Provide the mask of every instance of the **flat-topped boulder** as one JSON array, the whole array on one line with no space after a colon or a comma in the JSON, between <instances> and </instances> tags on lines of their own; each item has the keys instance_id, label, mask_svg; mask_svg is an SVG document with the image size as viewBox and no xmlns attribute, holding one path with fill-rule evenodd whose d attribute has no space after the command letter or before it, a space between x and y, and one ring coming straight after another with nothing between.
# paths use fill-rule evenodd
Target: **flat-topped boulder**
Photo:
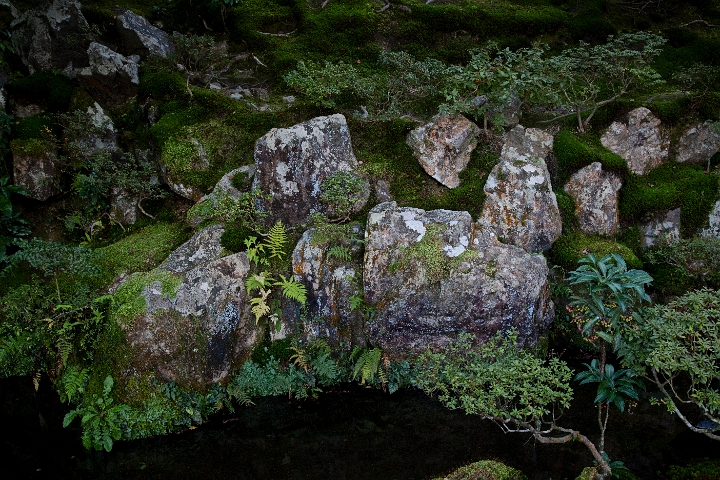
<instances>
[{"instance_id":1,"label":"flat-topped boulder","mask_svg":"<svg viewBox=\"0 0 720 480\"><path fill-rule=\"evenodd\" d=\"M128 55L139 55L142 59L151 56L157 56L165 58L174 53L175 49L174 45L170 36L162 30L154 26L144 17L128 10L115 17L116 27L122 38Z\"/></svg>"},{"instance_id":2,"label":"flat-topped boulder","mask_svg":"<svg viewBox=\"0 0 720 480\"><path fill-rule=\"evenodd\" d=\"M601 138L601 144L627 161L628 167L634 174L643 175L662 164L668 161L669 147L669 138L667 134L661 127L661 122L648 108L640 107L628 112L627 122L613 122Z\"/></svg>"}]
</instances>

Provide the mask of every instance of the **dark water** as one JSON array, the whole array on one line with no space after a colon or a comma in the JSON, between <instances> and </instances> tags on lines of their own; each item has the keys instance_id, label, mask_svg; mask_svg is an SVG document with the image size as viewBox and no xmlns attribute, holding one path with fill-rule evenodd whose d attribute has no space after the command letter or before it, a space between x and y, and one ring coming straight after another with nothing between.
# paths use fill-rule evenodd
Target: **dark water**
<instances>
[{"instance_id":1,"label":"dark water","mask_svg":"<svg viewBox=\"0 0 720 480\"><path fill-rule=\"evenodd\" d=\"M254 480L269 479L422 479L438 477L459 466L482 459L496 459L524 471L531 479L572 478L593 461L582 445L538 445L526 434L503 434L494 424L448 409L418 390L392 394L351 386L324 393L315 401L297 402L279 398L258 400L255 406L239 408L234 415L220 416L192 431L132 442L117 442L112 452L86 452L80 443L78 429L61 429L62 418L67 409L47 385L36 394L29 379L0 379L0 420L3 434L0 454L2 478L125 478L170 479L225 478ZM671 464L684 464L703 457L720 458L720 444L690 432L662 410L644 402L630 414L611 416L607 447L612 456L621 459L641 478L655 478ZM592 438L598 433L591 404L592 390L580 392L574 407L560 423L580 428Z\"/></svg>"}]
</instances>

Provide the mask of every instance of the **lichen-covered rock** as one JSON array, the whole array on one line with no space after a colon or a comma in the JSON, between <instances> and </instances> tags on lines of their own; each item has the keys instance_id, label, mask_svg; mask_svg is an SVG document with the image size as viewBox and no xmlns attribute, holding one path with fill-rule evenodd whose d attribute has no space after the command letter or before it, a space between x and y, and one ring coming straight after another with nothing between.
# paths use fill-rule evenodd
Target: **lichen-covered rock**
<instances>
[{"instance_id":1,"label":"lichen-covered rock","mask_svg":"<svg viewBox=\"0 0 720 480\"><path fill-rule=\"evenodd\" d=\"M95 97L109 103L116 104L122 103L136 95L139 82L137 63L101 44L93 42L88 49L89 66L79 72L78 77L83 86Z\"/></svg>"},{"instance_id":2,"label":"lichen-covered rock","mask_svg":"<svg viewBox=\"0 0 720 480\"><path fill-rule=\"evenodd\" d=\"M508 133L498 164L492 169L484 188L486 197L478 223L495 232L496 236L505 242L522 248L529 252L539 252L548 250L561 234L562 222L556 198L551 185L549 173L544 159L552 149L553 137L545 131L531 128L527 129L518 125Z\"/></svg>"},{"instance_id":3,"label":"lichen-covered rock","mask_svg":"<svg viewBox=\"0 0 720 480\"><path fill-rule=\"evenodd\" d=\"M648 248L654 246L661 240L668 242L674 242L680 239L680 218L681 210L678 208L655 216L649 221L642 225L641 232L642 233L641 244L642 248Z\"/></svg>"},{"instance_id":4,"label":"lichen-covered rock","mask_svg":"<svg viewBox=\"0 0 720 480\"><path fill-rule=\"evenodd\" d=\"M713 211L709 214L709 224L708 228L704 229L701 234L703 236L712 236L720 240L720 199L715 204Z\"/></svg>"},{"instance_id":5,"label":"lichen-covered rock","mask_svg":"<svg viewBox=\"0 0 720 480\"><path fill-rule=\"evenodd\" d=\"M459 173L463 171L469 162L471 153L477 145L478 127L462 115L436 116L431 122L413 130L408 134L406 142L411 149L425 171L440 183L450 188L454 188L460 185Z\"/></svg>"},{"instance_id":6,"label":"lichen-covered rock","mask_svg":"<svg viewBox=\"0 0 720 480\"><path fill-rule=\"evenodd\" d=\"M543 256L530 254L519 248L491 241L490 236L476 230L469 213L443 210L426 211L407 207L398 207L394 201L377 205L369 213L365 236L366 246L364 261L364 289L366 302L375 309L375 317L369 325L370 340L392 358L399 358L418 353L429 347L440 348L462 332L470 332L483 342L500 330L517 329L521 344L533 344L551 321L554 313L547 286L548 267Z\"/></svg>"},{"instance_id":7,"label":"lichen-covered rock","mask_svg":"<svg viewBox=\"0 0 720 480\"><path fill-rule=\"evenodd\" d=\"M124 225L133 225L137 220L138 209L137 205L139 197L130 193L123 189L118 187L113 187L111 195L109 215L112 220Z\"/></svg>"},{"instance_id":8,"label":"lichen-covered rock","mask_svg":"<svg viewBox=\"0 0 720 480\"><path fill-rule=\"evenodd\" d=\"M175 49L172 40L168 34L149 23L147 19L129 10L127 10L116 17L116 27L123 39L126 51L128 55L138 55L142 58L149 56L157 56L165 58L174 53Z\"/></svg>"},{"instance_id":9,"label":"lichen-covered rock","mask_svg":"<svg viewBox=\"0 0 720 480\"><path fill-rule=\"evenodd\" d=\"M198 203L206 202L208 201L213 202L221 195L227 195L236 200L239 199L244 192L236 188L233 184L233 180L236 175L244 176L249 188L255 172L255 165L243 166L233 170L224 175L218 182L213 189L211 193L203 196ZM197 214L197 209L191 209L188 213L188 221L192 226L196 226L206 219L201 215Z\"/></svg>"},{"instance_id":10,"label":"lichen-covered rock","mask_svg":"<svg viewBox=\"0 0 720 480\"><path fill-rule=\"evenodd\" d=\"M707 164L711 157L720 150L720 134L709 120L705 122L695 125L684 131L676 147L676 161L683 163L700 164L700 165Z\"/></svg>"},{"instance_id":11,"label":"lichen-covered rock","mask_svg":"<svg viewBox=\"0 0 720 480\"><path fill-rule=\"evenodd\" d=\"M351 140L345 117L340 114L315 118L288 128L272 129L256 142L255 149L256 172L252 188L258 188L272 197L268 200L261 202L261 207L268 212L271 221L282 220L285 224L293 226L305 222L311 212L327 213L326 208L320 201L322 183L335 173L341 171L350 172L356 169L357 161L352 150ZM357 202L355 209L363 208L369 194L369 187L366 187L365 201Z\"/></svg>"},{"instance_id":12,"label":"lichen-covered rock","mask_svg":"<svg viewBox=\"0 0 720 480\"><path fill-rule=\"evenodd\" d=\"M250 268L246 253L239 253L218 259L192 269L179 276L166 270L157 270L148 274L137 274L119 288L117 294L120 298L144 279L145 283L138 297L127 304L120 306L118 320L137 356L135 363L142 368L151 370L165 380L171 380L181 385L199 388L221 381L227 377L233 367L249 357L251 347L261 336L248 308L245 280ZM121 314L130 311L139 300L144 308L131 318L123 318Z\"/></svg>"},{"instance_id":13,"label":"lichen-covered rock","mask_svg":"<svg viewBox=\"0 0 720 480\"><path fill-rule=\"evenodd\" d=\"M345 245L348 253L353 257L349 260L330 255L328 245L316 245L313 241L314 228L303 233L293 252L292 261L295 280L303 284L307 288L306 319L312 320L305 325L306 335L318 338L325 338L333 345L339 348L349 349L357 345L364 346L366 341L362 312L350 310L350 297L357 294L362 287L356 277L362 269L359 253L360 249L358 243ZM362 235L362 228L358 226L356 234Z\"/></svg>"},{"instance_id":14,"label":"lichen-covered rock","mask_svg":"<svg viewBox=\"0 0 720 480\"><path fill-rule=\"evenodd\" d=\"M25 188L30 198L43 201L60 192L58 186L61 172L58 163L56 146L44 140L33 139L29 140L14 140L11 144L13 159L14 183Z\"/></svg>"},{"instance_id":15,"label":"lichen-covered rock","mask_svg":"<svg viewBox=\"0 0 720 480\"><path fill-rule=\"evenodd\" d=\"M607 235L613 234L617 229L619 221L618 202L618 193L622 185L620 177L616 173L603 171L600 162L594 162L573 174L564 189L575 201L577 215L580 225L580 229L585 233L597 233Z\"/></svg>"},{"instance_id":16,"label":"lichen-covered rock","mask_svg":"<svg viewBox=\"0 0 720 480\"><path fill-rule=\"evenodd\" d=\"M117 142L117 134L112 119L107 115L102 107L96 101L93 105L88 107L86 112L88 121L87 125L88 129L75 135L66 134L65 140L74 144L75 146L74 150L86 160L99 152L106 152L112 155L117 155L121 153L120 149Z\"/></svg>"},{"instance_id":17,"label":"lichen-covered rock","mask_svg":"<svg viewBox=\"0 0 720 480\"><path fill-rule=\"evenodd\" d=\"M211 225L197 232L186 242L172 252L159 268L165 270L175 273L184 273L191 269L215 260L221 257L222 251L222 247L220 244L220 239L225 229L220 225Z\"/></svg>"},{"instance_id":18,"label":"lichen-covered rock","mask_svg":"<svg viewBox=\"0 0 720 480\"><path fill-rule=\"evenodd\" d=\"M645 174L668 160L669 146L669 140L667 135L660 126L661 121L652 114L650 110L644 107L640 107L629 112L627 123L613 122L601 138L601 144L627 161L630 171L639 175Z\"/></svg>"},{"instance_id":19,"label":"lichen-covered rock","mask_svg":"<svg viewBox=\"0 0 720 480\"><path fill-rule=\"evenodd\" d=\"M31 73L55 70L62 71L71 77L75 77L77 71L89 65L86 51L90 41L87 34L89 26L81 11L80 3L75 0L38 0L32 8L27 8L27 2L21 7L15 7L11 1L3 0L0 4L10 10L9 29L14 50Z\"/></svg>"}]
</instances>

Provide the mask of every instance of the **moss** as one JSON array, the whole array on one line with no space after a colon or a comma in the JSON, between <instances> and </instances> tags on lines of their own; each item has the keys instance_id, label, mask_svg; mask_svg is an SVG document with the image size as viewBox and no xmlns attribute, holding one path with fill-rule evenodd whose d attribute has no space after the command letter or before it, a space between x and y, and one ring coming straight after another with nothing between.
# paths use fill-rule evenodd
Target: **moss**
<instances>
[{"instance_id":1,"label":"moss","mask_svg":"<svg viewBox=\"0 0 720 480\"><path fill-rule=\"evenodd\" d=\"M64 74L55 72L40 72L14 81L9 83L6 88L11 95L23 103L32 103L41 105L47 111L56 113L66 111L70 103L74 88L73 81Z\"/></svg>"},{"instance_id":2,"label":"moss","mask_svg":"<svg viewBox=\"0 0 720 480\"><path fill-rule=\"evenodd\" d=\"M627 162L622 158L606 149L599 144L590 144L583 141L568 130L561 130L555 137L553 149L557 159L557 185L564 185L569 179L571 175L580 169L594 162L600 162L605 170L613 171L624 174L628 171Z\"/></svg>"},{"instance_id":3,"label":"moss","mask_svg":"<svg viewBox=\"0 0 720 480\"><path fill-rule=\"evenodd\" d=\"M575 269L580 259L591 253L595 254L599 258L611 253L616 253L622 256L630 269L640 269L644 266L641 261L630 248L625 245L603 237L585 235L579 232L564 232L552 247L551 256L555 264L559 265L569 271Z\"/></svg>"},{"instance_id":4,"label":"moss","mask_svg":"<svg viewBox=\"0 0 720 480\"><path fill-rule=\"evenodd\" d=\"M245 249L244 240L252 236L257 237L257 234L252 230L243 226L226 228L220 239L220 245L224 248L234 253L246 250Z\"/></svg>"},{"instance_id":5,"label":"moss","mask_svg":"<svg viewBox=\"0 0 720 480\"><path fill-rule=\"evenodd\" d=\"M687 113L690 102L686 96L666 101L655 101L646 105L653 113L657 117L661 120L663 124L675 125Z\"/></svg>"},{"instance_id":6,"label":"moss","mask_svg":"<svg viewBox=\"0 0 720 480\"><path fill-rule=\"evenodd\" d=\"M668 471L665 477L669 480L690 480L713 479L720 478L720 460L714 460L704 459L704 460L684 467L676 466L671 466Z\"/></svg>"},{"instance_id":7,"label":"moss","mask_svg":"<svg viewBox=\"0 0 720 480\"><path fill-rule=\"evenodd\" d=\"M579 228L579 220L577 216L576 206L573 197L563 190L555 190L554 192L556 196L557 203L560 211L562 222L563 231L570 231Z\"/></svg>"},{"instance_id":8,"label":"moss","mask_svg":"<svg viewBox=\"0 0 720 480\"><path fill-rule=\"evenodd\" d=\"M14 126L16 138L21 140L40 139L45 139L49 133L58 138L61 132L59 126L50 115L40 114L18 120Z\"/></svg>"},{"instance_id":9,"label":"moss","mask_svg":"<svg viewBox=\"0 0 720 480\"><path fill-rule=\"evenodd\" d=\"M720 92L710 92L703 98L698 108L700 113L703 118L715 121L720 121Z\"/></svg>"},{"instance_id":10,"label":"moss","mask_svg":"<svg viewBox=\"0 0 720 480\"><path fill-rule=\"evenodd\" d=\"M55 146L50 142L46 140L37 138L33 138L26 140L18 139L14 140L10 143L13 154L34 157L38 157L55 151Z\"/></svg>"},{"instance_id":11,"label":"moss","mask_svg":"<svg viewBox=\"0 0 720 480\"><path fill-rule=\"evenodd\" d=\"M413 260L417 261L424 270L424 277L427 283L431 284L442 280L450 275L452 269L463 261L468 259L478 253L471 250L466 250L461 254L453 258L449 257L443 249L444 243L440 235L446 227L443 225L431 224L426 227L426 231L421 240L407 248L397 266L391 264L390 268L397 269L402 269L414 264L408 264ZM491 276L492 274L485 272Z\"/></svg>"},{"instance_id":12,"label":"moss","mask_svg":"<svg viewBox=\"0 0 720 480\"><path fill-rule=\"evenodd\" d=\"M666 211L681 207L681 233L685 236L690 236L704 225L718 195L718 178L704 173L701 166L686 165L672 162L662 165L642 177L630 173L626 178L626 182L620 192L620 214L624 220L635 221L642 219L647 214Z\"/></svg>"},{"instance_id":13,"label":"moss","mask_svg":"<svg viewBox=\"0 0 720 480\"><path fill-rule=\"evenodd\" d=\"M141 98L151 97L157 100L164 101L168 101L182 99L188 97L185 80L177 71L169 72L164 70L156 71L151 71L147 69L142 69L140 73L140 82L138 88L138 96Z\"/></svg>"},{"instance_id":14,"label":"moss","mask_svg":"<svg viewBox=\"0 0 720 480\"><path fill-rule=\"evenodd\" d=\"M527 480L527 477L520 471L497 461L489 460L483 460L459 468L448 474L434 480Z\"/></svg>"},{"instance_id":15,"label":"moss","mask_svg":"<svg viewBox=\"0 0 720 480\"><path fill-rule=\"evenodd\" d=\"M143 314L146 308L146 301L142 294L143 290L148 286L158 281L161 286L161 293L171 298L175 297L178 287L184 278L164 270L154 270L151 272L137 272L132 275L119 287L114 296L115 302L113 313L111 317L121 325L126 326L130 324L138 317Z\"/></svg>"}]
</instances>

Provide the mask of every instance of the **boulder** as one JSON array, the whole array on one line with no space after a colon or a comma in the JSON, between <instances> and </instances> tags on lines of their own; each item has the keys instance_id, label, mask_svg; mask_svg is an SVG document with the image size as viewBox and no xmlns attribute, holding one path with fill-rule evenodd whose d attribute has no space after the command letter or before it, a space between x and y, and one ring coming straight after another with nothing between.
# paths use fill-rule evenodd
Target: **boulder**
<instances>
[{"instance_id":1,"label":"boulder","mask_svg":"<svg viewBox=\"0 0 720 480\"><path fill-rule=\"evenodd\" d=\"M564 189L574 200L581 230L585 233L597 233L607 235L614 234L619 224L618 201L618 193L622 185L620 177L616 173L603 171L600 162L595 162L573 174Z\"/></svg>"},{"instance_id":2,"label":"boulder","mask_svg":"<svg viewBox=\"0 0 720 480\"><path fill-rule=\"evenodd\" d=\"M365 346L366 342L363 313L357 310L353 312L350 308L350 297L359 293L362 287L357 277L362 270L360 255L361 248L358 242L352 243L348 241L344 245L353 258L349 260L330 255L328 245L317 245L313 240L314 228L303 233L293 252L292 263L295 280L306 286L307 298L305 318L309 319L302 328L292 327L288 330L303 331L306 337L324 338L337 348L351 349L356 345ZM362 228L358 225L354 233L362 235Z\"/></svg>"},{"instance_id":3,"label":"boulder","mask_svg":"<svg viewBox=\"0 0 720 480\"><path fill-rule=\"evenodd\" d=\"M172 40L168 34L149 23L147 19L129 10L127 10L115 18L116 27L122 38L125 46L125 50L128 55L138 55L143 59L149 56L157 56L165 58L174 53L175 49Z\"/></svg>"},{"instance_id":4,"label":"boulder","mask_svg":"<svg viewBox=\"0 0 720 480\"><path fill-rule=\"evenodd\" d=\"M14 184L24 187L28 193L28 197L38 200L43 201L56 194L60 193L58 186L61 174L55 145L43 140L33 139L29 140L15 140L10 144L13 156Z\"/></svg>"},{"instance_id":5,"label":"boulder","mask_svg":"<svg viewBox=\"0 0 720 480\"><path fill-rule=\"evenodd\" d=\"M327 213L326 207L320 200L322 183L338 171L353 172L358 164L353 152L348 127L344 116L339 114L315 118L288 128L272 129L256 142L254 155L256 164L256 172L252 187L272 196L270 199L260 202L260 208L269 212L269 221L281 220L287 225L293 226L305 222L311 212ZM364 198L355 205L356 210L363 207L369 195L369 186L366 185Z\"/></svg>"},{"instance_id":6,"label":"boulder","mask_svg":"<svg viewBox=\"0 0 720 480\"><path fill-rule=\"evenodd\" d=\"M10 25L11 39L14 50L31 73L54 70L62 71L73 78L79 70L88 65L87 49L91 39L88 34L89 26L81 11L80 3L75 0L38 0L33 8L15 7L12 2L1 0L0 5L10 9Z\"/></svg>"},{"instance_id":7,"label":"boulder","mask_svg":"<svg viewBox=\"0 0 720 480\"><path fill-rule=\"evenodd\" d=\"M681 210L680 208L656 215L650 220L642 225L641 230L642 234L641 245L644 248L649 248L655 245L662 240L666 242L674 242L680 239L680 216Z\"/></svg>"},{"instance_id":8,"label":"boulder","mask_svg":"<svg viewBox=\"0 0 720 480\"><path fill-rule=\"evenodd\" d=\"M111 104L121 104L136 95L139 83L138 70L138 64L120 54L101 44L92 42L87 51L90 65L79 73L78 77L81 83L94 97Z\"/></svg>"},{"instance_id":9,"label":"boulder","mask_svg":"<svg viewBox=\"0 0 720 480\"><path fill-rule=\"evenodd\" d=\"M669 140L667 135L660 126L661 121L652 114L650 110L644 107L640 107L629 112L627 123L613 122L601 138L601 144L627 161L630 171L639 175L645 174L668 160Z\"/></svg>"},{"instance_id":10,"label":"boulder","mask_svg":"<svg viewBox=\"0 0 720 480\"><path fill-rule=\"evenodd\" d=\"M708 228L704 229L701 234L703 236L712 236L720 240L720 199L715 204L713 211L709 214L709 223Z\"/></svg>"},{"instance_id":11,"label":"boulder","mask_svg":"<svg viewBox=\"0 0 720 480\"><path fill-rule=\"evenodd\" d=\"M413 130L408 134L406 142L411 149L425 171L440 183L450 188L454 188L460 185L459 173L464 170L470 159L471 152L477 145L478 127L462 115L436 116L431 122Z\"/></svg>"},{"instance_id":12,"label":"boulder","mask_svg":"<svg viewBox=\"0 0 720 480\"><path fill-rule=\"evenodd\" d=\"M443 210L426 211L414 208L400 207L394 201L377 205L369 212L365 235L364 280L365 302L375 309L375 315L368 327L372 344L378 346L391 358L401 358L420 353L428 347L441 348L461 332L473 333L479 341L485 341L500 330L517 329L521 345L532 345L552 320L555 308L550 300L547 279L548 269L544 256L530 254L519 248L498 243L476 228L469 213Z\"/></svg>"},{"instance_id":13,"label":"boulder","mask_svg":"<svg viewBox=\"0 0 720 480\"><path fill-rule=\"evenodd\" d=\"M247 177L249 183L254 176L255 166L250 166L243 166L233 170L222 177L209 194L203 196L198 203L208 202L213 202L221 195L228 195L235 200L239 199L244 192L234 187L232 182L235 175L242 175ZM188 221L192 226L196 226L207 219L193 210L188 211ZM251 185L248 183L248 188Z\"/></svg>"},{"instance_id":14,"label":"boulder","mask_svg":"<svg viewBox=\"0 0 720 480\"><path fill-rule=\"evenodd\" d=\"M135 362L143 369L153 370L163 380L175 382L185 387L202 388L224 380L233 368L249 357L251 346L262 337L248 308L245 280L250 269L250 263L245 253L237 253L196 267L180 275L175 275L167 271L157 270L148 274L134 274L117 291L121 299L129 290L141 288L140 294L129 303L120 306L119 313L126 312L139 302L146 307L135 318L117 318L136 356Z\"/></svg>"},{"instance_id":15,"label":"boulder","mask_svg":"<svg viewBox=\"0 0 720 480\"><path fill-rule=\"evenodd\" d=\"M74 148L83 158L88 159L99 152L106 152L112 155L117 155L122 154L117 142L117 134L112 119L107 115L102 107L96 101L93 106L88 107L86 112L87 116L87 122L82 125L89 127L77 135L73 133L65 135L65 140L74 144Z\"/></svg>"},{"instance_id":16,"label":"boulder","mask_svg":"<svg viewBox=\"0 0 720 480\"><path fill-rule=\"evenodd\" d=\"M137 220L138 209L137 204L139 200L139 197L130 193L123 189L118 187L113 187L111 192L109 216L114 221L124 225L133 225Z\"/></svg>"},{"instance_id":17,"label":"boulder","mask_svg":"<svg viewBox=\"0 0 720 480\"><path fill-rule=\"evenodd\" d=\"M221 225L212 225L201 230L196 233L187 241L172 252L159 268L174 273L180 274L207 263L219 259L222 254L222 247L220 244L220 239L225 230Z\"/></svg>"},{"instance_id":18,"label":"boulder","mask_svg":"<svg viewBox=\"0 0 720 480\"><path fill-rule=\"evenodd\" d=\"M549 173L544 159L552 150L553 136L542 130L530 128L526 129L519 124L507 134L499 162L492 170L484 187L486 197L478 223L491 231L506 243L518 246L529 252L540 252L548 250L561 234L562 222L555 194L552 190Z\"/></svg>"},{"instance_id":19,"label":"boulder","mask_svg":"<svg viewBox=\"0 0 720 480\"><path fill-rule=\"evenodd\" d=\"M687 163L703 165L707 164L713 155L720 150L720 133L709 120L705 122L695 125L684 131L676 147L676 161L683 163Z\"/></svg>"}]
</instances>

